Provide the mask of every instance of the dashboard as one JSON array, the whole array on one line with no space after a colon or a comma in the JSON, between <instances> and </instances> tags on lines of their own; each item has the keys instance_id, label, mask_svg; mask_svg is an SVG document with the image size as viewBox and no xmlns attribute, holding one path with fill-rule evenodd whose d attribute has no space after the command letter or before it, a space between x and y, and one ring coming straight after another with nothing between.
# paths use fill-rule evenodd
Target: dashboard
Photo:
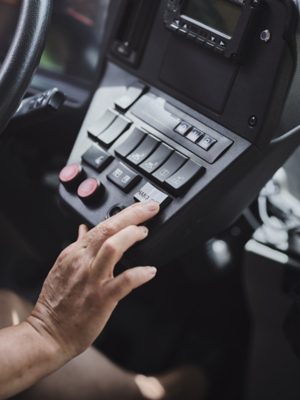
<instances>
[{"instance_id":1,"label":"dashboard","mask_svg":"<svg viewBox=\"0 0 300 400\"><path fill-rule=\"evenodd\" d=\"M151 199L161 203L161 214L150 223L151 236L126 254L128 262L164 264L186 251L201 240L206 240L233 222L295 148L296 134L288 140L276 140L277 127L296 65L295 36L299 12L290 0L257 1L245 0L159 0L114 1L108 17L107 28L106 70L94 97L69 159L69 163L60 173L60 198L71 212L92 226L113 215L134 202Z\"/></svg>"},{"instance_id":2,"label":"dashboard","mask_svg":"<svg viewBox=\"0 0 300 400\"><path fill-rule=\"evenodd\" d=\"M278 124L294 72L296 63L295 35L299 12L292 0L159 0L69 1L54 1L54 16L39 71L63 80L83 83L99 74L99 48L103 53L103 74L71 153L68 164L61 172L59 194L63 205L76 217L92 226L119 212L125 207L136 202L152 199L160 203L162 212L150 223L151 234L147 240L134 247L126 256L128 263L162 265L170 261L202 240L206 240L232 223L255 197L261 188L289 156L298 143L297 134L277 139ZM6 14L5 21L17 17L17 2L2 0L1 5ZM7 34L6 46L10 41L11 29L1 26Z\"/></svg>"}]
</instances>

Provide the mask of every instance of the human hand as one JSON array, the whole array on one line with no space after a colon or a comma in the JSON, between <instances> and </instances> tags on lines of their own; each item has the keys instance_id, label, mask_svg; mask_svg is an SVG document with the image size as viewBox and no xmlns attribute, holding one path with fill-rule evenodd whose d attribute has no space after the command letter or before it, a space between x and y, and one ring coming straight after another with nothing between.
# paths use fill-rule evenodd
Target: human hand
<instances>
[{"instance_id":1,"label":"human hand","mask_svg":"<svg viewBox=\"0 0 300 400\"><path fill-rule=\"evenodd\" d=\"M87 347L91 345L103 329L119 301L126 296L134 289L144 284L153 278L156 273L156 269L152 267L138 267L127 270L115 278L113 272L116 264L127 250L137 242L146 238L148 234L147 228L138 225L155 216L159 210L158 204L151 202L136 204L124 210L115 216L103 222L88 232L85 226L80 226L78 240L65 249L59 256L45 281L37 303L27 321L40 334L59 345L61 351L67 361L84 351Z\"/></svg>"}]
</instances>

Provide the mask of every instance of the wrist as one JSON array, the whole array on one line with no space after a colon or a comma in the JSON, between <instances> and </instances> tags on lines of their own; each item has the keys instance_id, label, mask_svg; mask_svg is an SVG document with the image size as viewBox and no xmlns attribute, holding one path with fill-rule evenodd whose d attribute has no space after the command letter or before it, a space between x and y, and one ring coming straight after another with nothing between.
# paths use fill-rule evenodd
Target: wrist
<instances>
[{"instance_id":1,"label":"wrist","mask_svg":"<svg viewBox=\"0 0 300 400\"><path fill-rule=\"evenodd\" d=\"M46 373L50 373L59 368L69 361L72 357L68 355L61 344L59 340L56 340L46 328L41 321L37 321L33 316L29 316L22 324L27 333L31 336L35 347L43 361L46 369L50 369Z\"/></svg>"}]
</instances>

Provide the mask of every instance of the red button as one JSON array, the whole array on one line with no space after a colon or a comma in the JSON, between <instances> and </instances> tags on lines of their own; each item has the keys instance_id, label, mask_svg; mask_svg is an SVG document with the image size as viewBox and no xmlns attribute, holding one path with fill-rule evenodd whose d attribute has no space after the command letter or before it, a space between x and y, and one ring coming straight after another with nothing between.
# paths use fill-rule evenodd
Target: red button
<instances>
[{"instance_id":1,"label":"red button","mask_svg":"<svg viewBox=\"0 0 300 400\"><path fill-rule=\"evenodd\" d=\"M72 164L63 168L60 173L59 176L60 181L64 184L72 181L81 173L82 169L81 165L77 164Z\"/></svg>"},{"instance_id":2,"label":"red button","mask_svg":"<svg viewBox=\"0 0 300 400\"><path fill-rule=\"evenodd\" d=\"M84 200L88 200L95 196L97 194L100 187L100 183L94 178L89 178L87 179L81 183L77 191L78 196L84 201Z\"/></svg>"}]
</instances>

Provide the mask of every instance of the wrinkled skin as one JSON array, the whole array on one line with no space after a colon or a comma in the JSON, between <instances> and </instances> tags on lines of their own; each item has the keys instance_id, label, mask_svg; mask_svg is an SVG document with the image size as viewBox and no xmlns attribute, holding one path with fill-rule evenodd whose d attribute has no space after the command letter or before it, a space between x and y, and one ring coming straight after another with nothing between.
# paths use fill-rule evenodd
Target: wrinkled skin
<instances>
[{"instance_id":1,"label":"wrinkled skin","mask_svg":"<svg viewBox=\"0 0 300 400\"><path fill-rule=\"evenodd\" d=\"M156 273L156 269L152 267L138 267L127 270L118 276L114 278L114 268L125 252L136 243L146 238L149 230L143 226L138 226L156 215L160 209L156 203L151 202L143 204L137 204L132 206L89 231L82 225L79 230L78 239L61 253L49 274L44 284L38 301L27 321L40 334L53 340L58 344L66 359L70 359L81 353L90 346L101 332L119 301L127 295L134 289L152 279Z\"/></svg>"}]
</instances>

